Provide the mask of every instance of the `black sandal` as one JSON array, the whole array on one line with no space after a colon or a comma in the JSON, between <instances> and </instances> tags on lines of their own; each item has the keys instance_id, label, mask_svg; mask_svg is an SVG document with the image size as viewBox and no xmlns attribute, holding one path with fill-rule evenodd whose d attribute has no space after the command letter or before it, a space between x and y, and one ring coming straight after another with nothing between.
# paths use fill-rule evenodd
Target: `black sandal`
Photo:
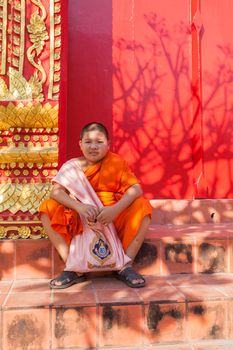
<instances>
[{"instance_id":1,"label":"black sandal","mask_svg":"<svg viewBox=\"0 0 233 350\"><path fill-rule=\"evenodd\" d=\"M79 275L75 272L71 271L64 271L56 278L51 280L50 283L50 288L55 289L64 289L70 287L71 285L83 282L86 279L84 275ZM58 282L61 284L56 284Z\"/></svg>"},{"instance_id":2,"label":"black sandal","mask_svg":"<svg viewBox=\"0 0 233 350\"><path fill-rule=\"evenodd\" d=\"M119 279L132 288L141 288L145 286L145 279L139 274L131 267L128 267L126 268L120 272L117 273L117 278ZM136 280L139 279L143 280L143 282L133 283L134 280Z\"/></svg>"}]
</instances>

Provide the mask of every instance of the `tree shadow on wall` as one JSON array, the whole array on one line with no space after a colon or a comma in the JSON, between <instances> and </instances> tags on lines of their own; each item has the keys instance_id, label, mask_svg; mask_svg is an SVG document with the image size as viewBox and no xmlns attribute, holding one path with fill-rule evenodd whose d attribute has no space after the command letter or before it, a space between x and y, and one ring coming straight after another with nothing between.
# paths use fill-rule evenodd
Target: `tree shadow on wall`
<instances>
[{"instance_id":1,"label":"tree shadow on wall","mask_svg":"<svg viewBox=\"0 0 233 350\"><path fill-rule=\"evenodd\" d=\"M115 63L114 77L118 95L115 96L114 107L115 148L123 154L127 154L139 177L144 181L147 194L159 197L187 197L193 165L192 153L196 146L191 144L190 135L192 130L191 103L195 94L191 82L187 52L189 30L181 22L171 36L164 20L159 20L156 15L151 14L145 18L153 33L153 40L149 40L149 53L146 45L127 41L122 38L116 44L120 59ZM94 347L91 333L94 338L97 326L104 346L112 346L119 339L119 331L126 334L129 345L134 341L141 345L143 331L147 333L144 339L151 344L170 338L173 333L172 341L181 340L185 328L185 321L188 312L209 327L210 323L207 311L204 306L197 302L190 306L182 294L182 290L171 285L161 288L158 278L145 293L145 300L142 304L139 292L121 286L116 290L110 290L105 302L98 301L98 313L95 314L95 301L91 301L87 307L64 306L68 294L56 293L56 305L63 305L63 308L54 307L54 336L59 347L65 347L64 343L70 336L70 329L77 337L83 341L79 346ZM232 81L226 66L222 70L220 62L213 77L213 83L209 75L211 92L205 101L204 108L212 116L206 124L207 131L211 130L212 144L208 148L210 157L207 161L215 161L215 156L210 153L216 151L216 139L221 141L222 152L216 155L230 161L226 146L232 140L230 120L216 120L214 98L223 85L226 92ZM175 256L183 262L183 252L187 253L187 261L192 260L189 248L180 240L176 246L168 246L165 251L167 259ZM210 338L221 336L217 321L212 326ZM225 113L231 113L229 102L225 99L220 109ZM217 275L215 285L230 283L226 277ZM200 281L191 276L190 287L199 288ZM75 291L75 297L83 292L88 294L86 289L81 287L78 294L74 286L69 291ZM138 305L132 305L132 294L138 294ZM132 68L124 64L125 55L130 57ZM212 255L211 247L206 245L202 247L202 253L209 249ZM150 253L151 264L156 256L153 249ZM217 316L224 310L214 309ZM224 80L224 69L229 76ZM123 338L121 346L128 345ZM41 269L41 265L36 265L37 270ZM173 52L168 50L173 44ZM217 264L214 259L212 269ZM106 285L106 290L109 282L105 281ZM90 329L87 334L84 329ZM177 295L181 298L177 302ZM26 334L22 333L21 339ZM220 52L226 52L220 48ZM222 81L221 85L216 83ZM103 294L102 289L99 294Z\"/></svg>"},{"instance_id":2,"label":"tree shadow on wall","mask_svg":"<svg viewBox=\"0 0 233 350\"><path fill-rule=\"evenodd\" d=\"M169 29L164 19L160 19L154 12L144 16L146 23L151 30L152 36L148 36L143 43L139 43L121 38L114 44L114 107L113 111L114 129L114 149L121 154L126 156L137 175L142 181L145 193L150 198L194 198L193 169L203 162L207 172L213 172L208 177L210 189L209 194L212 198L219 195L227 197L231 195L232 170L230 162L231 152L229 147L232 143L231 121L232 105L229 100L228 93L232 91L233 73L233 63L232 50L227 46L219 46L219 54L214 72L204 72L203 79L208 96L201 102L196 90L196 86L192 83L190 49L190 29L182 22ZM218 187L223 181L219 164L224 161L225 172L224 179L229 179L223 191L218 191ZM203 119L199 122L203 125L203 129L198 132L194 128L195 119L202 108ZM197 177L201 175L202 168L198 168L200 172ZM218 99L219 105L215 105Z\"/></svg>"}]
</instances>

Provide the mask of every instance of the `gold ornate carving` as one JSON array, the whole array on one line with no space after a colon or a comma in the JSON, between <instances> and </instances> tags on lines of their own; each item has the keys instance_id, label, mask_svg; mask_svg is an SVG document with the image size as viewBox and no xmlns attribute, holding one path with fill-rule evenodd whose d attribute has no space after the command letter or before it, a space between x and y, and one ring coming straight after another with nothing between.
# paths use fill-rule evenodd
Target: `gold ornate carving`
<instances>
[{"instance_id":1,"label":"gold ornate carving","mask_svg":"<svg viewBox=\"0 0 233 350\"><path fill-rule=\"evenodd\" d=\"M28 82L19 71L19 70L9 66L9 90L4 80L0 77L0 99L4 101L9 101L9 100L13 101L22 99L26 100L27 99L31 100L33 98L42 99L42 84L37 75L37 74L32 75ZM12 62L15 67L20 68L20 63L19 59L14 57Z\"/></svg>"},{"instance_id":2,"label":"gold ornate carving","mask_svg":"<svg viewBox=\"0 0 233 350\"><path fill-rule=\"evenodd\" d=\"M46 103L44 106L40 103L34 104L30 103L26 105L19 103L17 106L10 102L7 106L0 106L0 130L8 130L13 127L16 128L20 127L25 128L57 128L58 124L58 105L54 106L54 107L49 104L51 103Z\"/></svg>"},{"instance_id":3,"label":"gold ornate carving","mask_svg":"<svg viewBox=\"0 0 233 350\"><path fill-rule=\"evenodd\" d=\"M22 76L23 72L24 57L25 43L25 22L26 10L25 12L26 6L25 0L21 0L21 4L20 8L21 12L20 25L21 26L20 31L20 49L19 66L19 72ZM19 10L16 5L15 9L17 10L17 9Z\"/></svg>"},{"instance_id":4,"label":"gold ornate carving","mask_svg":"<svg viewBox=\"0 0 233 350\"><path fill-rule=\"evenodd\" d=\"M31 184L25 183L27 184L17 183L19 184L13 183L9 183L5 184L0 184L0 211L2 212L7 210L14 214L16 214L19 210L25 213L28 212L32 214L36 213L41 202L47 197L48 197L51 189L51 183L37 183Z\"/></svg>"},{"instance_id":5,"label":"gold ornate carving","mask_svg":"<svg viewBox=\"0 0 233 350\"><path fill-rule=\"evenodd\" d=\"M4 0L0 2L2 22L2 27L0 33L1 37L0 41L1 49L1 73L3 76L6 72L6 64L7 46L7 14L8 16L7 7L8 5L7 0ZM1 90L1 86L0 87L0 92ZM1 91L0 94L1 96ZM1 81L0 84L1 85Z\"/></svg>"},{"instance_id":6,"label":"gold ornate carving","mask_svg":"<svg viewBox=\"0 0 233 350\"><path fill-rule=\"evenodd\" d=\"M1 77L0 80L0 100L3 100L8 94L8 88L5 82Z\"/></svg>"},{"instance_id":7,"label":"gold ornate carving","mask_svg":"<svg viewBox=\"0 0 233 350\"><path fill-rule=\"evenodd\" d=\"M7 100L12 100L25 99L32 98L32 88L28 82L26 80L18 71L11 67L9 69L9 79L10 85L9 94L10 95L6 96Z\"/></svg>"},{"instance_id":8,"label":"gold ornate carving","mask_svg":"<svg viewBox=\"0 0 233 350\"><path fill-rule=\"evenodd\" d=\"M36 146L37 147L30 146L26 147L20 144L19 145L18 147L11 146L7 147L2 147L0 155L0 163L13 163L11 162L18 163L22 162L25 163L43 163L56 162L58 159L58 150L57 146L47 146L42 147Z\"/></svg>"},{"instance_id":9,"label":"gold ornate carving","mask_svg":"<svg viewBox=\"0 0 233 350\"><path fill-rule=\"evenodd\" d=\"M29 82L34 86L34 96L40 99L43 98L42 87L46 80L46 73L44 68L39 58L38 58L42 51L45 45L45 41L49 39L48 33L45 25L46 13L45 8L40 1L31 0L32 3L38 7L38 8L32 15L30 20L30 24L27 26L31 43L32 43L32 46L28 48L27 52L27 56L29 61L37 70L35 74L31 78ZM41 80L39 77L39 73L41 73ZM41 15L39 14L39 10L41 10Z\"/></svg>"},{"instance_id":10,"label":"gold ornate carving","mask_svg":"<svg viewBox=\"0 0 233 350\"><path fill-rule=\"evenodd\" d=\"M54 0L51 0L50 3L50 66L49 83L48 98L52 99L53 93L53 83L54 65L54 35L55 27L54 29L55 24L54 19Z\"/></svg>"},{"instance_id":11,"label":"gold ornate carving","mask_svg":"<svg viewBox=\"0 0 233 350\"><path fill-rule=\"evenodd\" d=\"M11 48L11 56L12 54L11 61L12 65L18 72L21 77L23 73L24 58L25 46L25 25L26 5L25 0L19 0L21 1L13 4L12 5L11 12L11 16L8 21L12 21L12 23L13 35L11 39L12 40L9 44L9 48Z\"/></svg>"},{"instance_id":12,"label":"gold ornate carving","mask_svg":"<svg viewBox=\"0 0 233 350\"><path fill-rule=\"evenodd\" d=\"M5 228L4 227L0 227L0 239L2 239L6 237L7 236L7 232Z\"/></svg>"},{"instance_id":13,"label":"gold ornate carving","mask_svg":"<svg viewBox=\"0 0 233 350\"><path fill-rule=\"evenodd\" d=\"M43 228L38 221L38 225L32 225L28 223L25 221L22 226L12 225L6 224L8 225L2 226L0 228L0 239L9 239L13 240L20 239L36 239L47 238L47 236Z\"/></svg>"},{"instance_id":14,"label":"gold ornate carving","mask_svg":"<svg viewBox=\"0 0 233 350\"><path fill-rule=\"evenodd\" d=\"M53 99L57 99L58 97L57 95L60 89L59 82L60 84L60 73L54 73L59 70L60 70L60 45L58 45L59 38L54 38L61 35L61 14L60 16L61 7L60 0L56 1L52 0L50 2L50 66L49 83L48 98ZM56 69L57 66L59 69Z\"/></svg>"}]
</instances>

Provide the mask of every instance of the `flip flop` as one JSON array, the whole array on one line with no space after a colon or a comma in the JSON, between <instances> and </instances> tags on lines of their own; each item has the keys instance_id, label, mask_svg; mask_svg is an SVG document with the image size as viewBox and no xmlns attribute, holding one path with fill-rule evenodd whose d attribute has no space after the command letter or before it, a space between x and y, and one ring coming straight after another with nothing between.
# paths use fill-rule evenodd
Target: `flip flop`
<instances>
[{"instance_id":1,"label":"flip flop","mask_svg":"<svg viewBox=\"0 0 233 350\"><path fill-rule=\"evenodd\" d=\"M70 271L64 271L56 278L51 280L50 283L50 288L53 289L64 289L69 287L75 284L80 283L86 280L85 276L83 275L79 276L76 272ZM62 284L56 284L56 282L60 282Z\"/></svg>"},{"instance_id":2,"label":"flip flop","mask_svg":"<svg viewBox=\"0 0 233 350\"><path fill-rule=\"evenodd\" d=\"M127 267L122 271L117 273L117 278L119 279L132 288L141 288L145 286L145 279L139 274L131 267ZM142 283L138 282L139 283L133 283L134 280L138 280L136 279L142 279L143 281Z\"/></svg>"}]
</instances>

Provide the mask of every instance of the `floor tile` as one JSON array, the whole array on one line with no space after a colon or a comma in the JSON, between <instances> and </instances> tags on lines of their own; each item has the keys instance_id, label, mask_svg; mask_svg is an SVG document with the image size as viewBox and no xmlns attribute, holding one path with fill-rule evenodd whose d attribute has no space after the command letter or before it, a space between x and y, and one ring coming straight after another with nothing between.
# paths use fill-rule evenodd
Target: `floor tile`
<instances>
[{"instance_id":1,"label":"floor tile","mask_svg":"<svg viewBox=\"0 0 233 350\"><path fill-rule=\"evenodd\" d=\"M228 325L229 313L228 315L229 303L222 301L208 301L204 302L192 302L188 303L187 322L187 339L190 340L218 339L226 339L228 336Z\"/></svg>"},{"instance_id":2,"label":"floor tile","mask_svg":"<svg viewBox=\"0 0 233 350\"><path fill-rule=\"evenodd\" d=\"M150 289L148 288L143 288L137 291L138 294L143 301L145 303L152 302L150 301L163 302L181 302L185 300L184 296L175 288L171 286L166 286L168 287L155 287Z\"/></svg>"},{"instance_id":3,"label":"floor tile","mask_svg":"<svg viewBox=\"0 0 233 350\"><path fill-rule=\"evenodd\" d=\"M167 277L167 279L168 283L174 286L178 286L189 287L202 285L206 283L205 280L205 276L201 274L196 274L198 275L192 274L179 274L175 275L171 275Z\"/></svg>"},{"instance_id":4,"label":"floor tile","mask_svg":"<svg viewBox=\"0 0 233 350\"><path fill-rule=\"evenodd\" d=\"M102 304L110 304L108 303L115 304L136 304L141 303L141 300L135 290L128 287L129 288L125 288L117 290L108 290L110 289L103 290L97 289L96 292L95 290L96 294L97 303Z\"/></svg>"},{"instance_id":5,"label":"floor tile","mask_svg":"<svg viewBox=\"0 0 233 350\"><path fill-rule=\"evenodd\" d=\"M223 295L230 299L233 299L233 285L224 285L218 284L220 285L216 285L217 290L222 293L223 293Z\"/></svg>"},{"instance_id":6,"label":"floor tile","mask_svg":"<svg viewBox=\"0 0 233 350\"><path fill-rule=\"evenodd\" d=\"M186 315L186 307L184 303L178 303L160 304L156 302L151 302L145 306L146 327L145 330L144 340L146 344L155 344L159 342L165 342L184 341L186 336L186 325L185 321Z\"/></svg>"},{"instance_id":7,"label":"floor tile","mask_svg":"<svg viewBox=\"0 0 233 350\"><path fill-rule=\"evenodd\" d=\"M194 246L194 242L193 238L188 239L184 240L172 239L168 239L164 238L162 244L162 273L170 275L176 273L194 273L195 271Z\"/></svg>"},{"instance_id":8,"label":"floor tile","mask_svg":"<svg viewBox=\"0 0 233 350\"><path fill-rule=\"evenodd\" d=\"M4 293L8 293L9 289L10 290L13 283L13 280L9 281L3 281L5 280L1 281L0 282L0 294Z\"/></svg>"},{"instance_id":9,"label":"floor tile","mask_svg":"<svg viewBox=\"0 0 233 350\"><path fill-rule=\"evenodd\" d=\"M45 292L50 293L49 283L49 279L26 279L24 280L15 280L12 287L11 293L24 293L28 292L30 293L34 292L39 293Z\"/></svg>"},{"instance_id":10,"label":"floor tile","mask_svg":"<svg viewBox=\"0 0 233 350\"><path fill-rule=\"evenodd\" d=\"M165 213L165 223L168 224L172 224L170 223L177 224L188 224L191 222L190 201L186 200L166 200L163 206L163 209Z\"/></svg>"},{"instance_id":11,"label":"floor tile","mask_svg":"<svg viewBox=\"0 0 233 350\"><path fill-rule=\"evenodd\" d=\"M150 202L153 208L152 215L152 223L161 225L165 223L165 213L163 209L164 203L165 205L165 200L150 200Z\"/></svg>"},{"instance_id":12,"label":"floor tile","mask_svg":"<svg viewBox=\"0 0 233 350\"><path fill-rule=\"evenodd\" d=\"M192 346L192 345L185 343L186 344L174 343L176 344L167 345L169 344L165 345L159 345L151 346L150 345L149 350L194 350ZM208 350L207 348L206 350Z\"/></svg>"},{"instance_id":13,"label":"floor tile","mask_svg":"<svg viewBox=\"0 0 233 350\"><path fill-rule=\"evenodd\" d=\"M15 243L16 242L12 241L2 240L4 241L0 241L0 253L1 257L0 262L0 278L1 280L6 279L14 279L15 277Z\"/></svg>"},{"instance_id":14,"label":"floor tile","mask_svg":"<svg viewBox=\"0 0 233 350\"><path fill-rule=\"evenodd\" d=\"M16 293L10 294L6 302L5 303L4 308L8 309L11 308L22 308L29 307L27 308L38 307L47 307L51 304L51 300L50 293L42 293L28 292L26 293Z\"/></svg>"},{"instance_id":15,"label":"floor tile","mask_svg":"<svg viewBox=\"0 0 233 350\"><path fill-rule=\"evenodd\" d=\"M91 290L85 290L85 292L82 291L68 292L64 291L59 293L55 292L52 293L52 300L51 305L55 307L59 307L88 306L95 306L96 304L96 300L94 292Z\"/></svg>"},{"instance_id":16,"label":"floor tile","mask_svg":"<svg viewBox=\"0 0 233 350\"><path fill-rule=\"evenodd\" d=\"M177 286L178 291L183 294L186 300L193 301L213 300L217 300L226 299L224 295L221 291L217 290L217 288L213 287L210 288L208 285L198 285L200 286L186 287L182 287L184 286L179 287Z\"/></svg>"},{"instance_id":17,"label":"floor tile","mask_svg":"<svg viewBox=\"0 0 233 350\"><path fill-rule=\"evenodd\" d=\"M97 290L102 290L104 289L109 290L107 289L115 290L124 289L128 289L128 286L121 281L116 278L112 277L98 277L100 278L95 278L91 279L92 284L93 288Z\"/></svg>"},{"instance_id":18,"label":"floor tile","mask_svg":"<svg viewBox=\"0 0 233 350\"><path fill-rule=\"evenodd\" d=\"M232 339L232 343L233 341L233 326L232 328L233 322L233 301L232 299L228 301L228 305L229 319L229 338Z\"/></svg>"},{"instance_id":19,"label":"floor tile","mask_svg":"<svg viewBox=\"0 0 233 350\"><path fill-rule=\"evenodd\" d=\"M24 309L22 310L5 310L3 313L3 349L6 350L41 349L45 350L49 349L50 337L49 309Z\"/></svg>"},{"instance_id":20,"label":"floor tile","mask_svg":"<svg viewBox=\"0 0 233 350\"><path fill-rule=\"evenodd\" d=\"M201 344L194 344L193 346L193 350L233 350L233 343L230 341L211 341L213 342L208 342Z\"/></svg>"},{"instance_id":21,"label":"floor tile","mask_svg":"<svg viewBox=\"0 0 233 350\"><path fill-rule=\"evenodd\" d=\"M4 306L8 296L8 294L0 294L0 308L1 310Z\"/></svg>"},{"instance_id":22,"label":"floor tile","mask_svg":"<svg viewBox=\"0 0 233 350\"><path fill-rule=\"evenodd\" d=\"M16 279L35 278L50 278L52 271L51 248L51 243L47 240L37 240L35 245L35 241L31 240L27 240L17 241L16 248Z\"/></svg>"},{"instance_id":23,"label":"floor tile","mask_svg":"<svg viewBox=\"0 0 233 350\"><path fill-rule=\"evenodd\" d=\"M68 349L72 348L76 349L91 348L95 348L97 344L97 334L96 330L97 322L96 307L79 307L69 308L63 307L61 308L56 308L52 310L52 349Z\"/></svg>"},{"instance_id":24,"label":"floor tile","mask_svg":"<svg viewBox=\"0 0 233 350\"><path fill-rule=\"evenodd\" d=\"M100 307L99 334L99 347L114 346L132 346L136 347L142 344L143 320L143 310L141 305L105 305Z\"/></svg>"},{"instance_id":25,"label":"floor tile","mask_svg":"<svg viewBox=\"0 0 233 350\"><path fill-rule=\"evenodd\" d=\"M197 272L202 273L211 273L226 272L228 271L227 262L228 255L227 246L227 240L214 240L211 239L203 241L200 240L197 244Z\"/></svg>"},{"instance_id":26,"label":"floor tile","mask_svg":"<svg viewBox=\"0 0 233 350\"><path fill-rule=\"evenodd\" d=\"M229 286L233 285L233 274L231 273L216 273L214 274L202 274L203 282L207 285L213 285L218 286L220 285Z\"/></svg>"},{"instance_id":27,"label":"floor tile","mask_svg":"<svg viewBox=\"0 0 233 350\"><path fill-rule=\"evenodd\" d=\"M161 242L158 240L152 240L146 239L146 240L141 247L136 257L134 262L134 266L135 270L144 275L148 275L155 274L159 275L161 272Z\"/></svg>"},{"instance_id":28,"label":"floor tile","mask_svg":"<svg viewBox=\"0 0 233 350\"><path fill-rule=\"evenodd\" d=\"M156 276L145 276L146 282L146 288L150 288L166 286L166 285L169 286L169 280L168 276L160 276L154 275Z\"/></svg>"}]
</instances>

